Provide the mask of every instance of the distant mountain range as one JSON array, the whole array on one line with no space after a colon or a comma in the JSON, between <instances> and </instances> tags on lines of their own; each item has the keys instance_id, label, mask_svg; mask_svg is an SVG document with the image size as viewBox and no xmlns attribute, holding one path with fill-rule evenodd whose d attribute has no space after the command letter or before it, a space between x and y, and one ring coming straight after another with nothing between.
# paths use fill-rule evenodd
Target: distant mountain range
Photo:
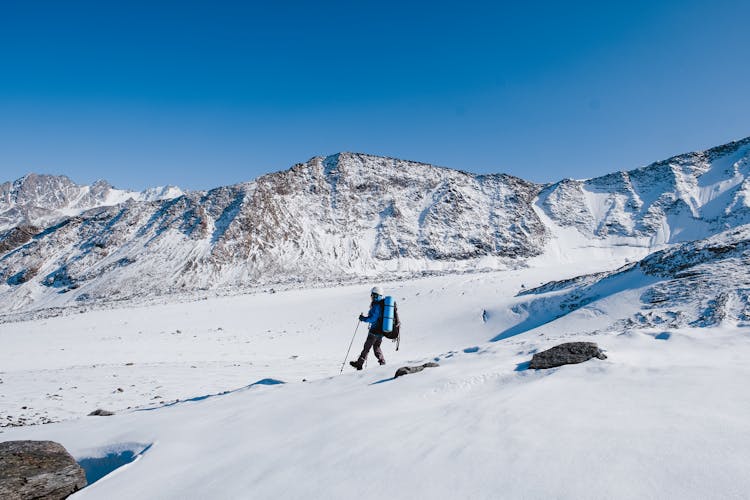
<instances>
[{"instance_id":1,"label":"distant mountain range","mask_svg":"<svg viewBox=\"0 0 750 500\"><path fill-rule=\"evenodd\" d=\"M221 288L237 289L285 284L306 284L412 275L430 271L450 272L521 265L536 257L543 258L553 245L562 252L581 242L601 247L635 246L650 251L672 244L698 240L750 222L750 142L749 138L704 151L684 154L640 168L583 181L565 180L546 186L503 174L480 175L409 161L350 153L314 158L285 171L269 174L250 182L203 191L182 191L171 186L138 193L118 190L103 181L80 187L65 177L32 175L0 185L0 314L38 309Z\"/></svg>"},{"instance_id":2,"label":"distant mountain range","mask_svg":"<svg viewBox=\"0 0 750 500\"><path fill-rule=\"evenodd\" d=\"M103 179L90 186L82 186L75 183L65 176L39 175L31 173L13 182L0 183L0 232L21 225L41 227L54 223L68 216L78 215L84 211L95 207L116 205L131 199L135 201L150 201L173 198L184 194L180 189L172 186L153 188L140 192L135 192L116 189Z\"/></svg>"}]
</instances>

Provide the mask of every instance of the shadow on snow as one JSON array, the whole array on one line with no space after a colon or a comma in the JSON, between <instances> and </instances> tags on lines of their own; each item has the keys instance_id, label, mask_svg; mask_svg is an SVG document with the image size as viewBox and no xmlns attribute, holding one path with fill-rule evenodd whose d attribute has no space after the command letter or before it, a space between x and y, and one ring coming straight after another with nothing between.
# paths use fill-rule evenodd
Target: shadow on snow
<instances>
[{"instance_id":1,"label":"shadow on snow","mask_svg":"<svg viewBox=\"0 0 750 500\"><path fill-rule=\"evenodd\" d=\"M134 411L151 411L186 403L202 401L211 398L230 394L250 389L256 386L267 386L283 384L286 382L270 378L265 378L248 385L233 390L225 391L220 393L204 395L182 400L178 400L155 407L149 408L143 408L137 409Z\"/></svg>"},{"instance_id":2,"label":"shadow on snow","mask_svg":"<svg viewBox=\"0 0 750 500\"><path fill-rule=\"evenodd\" d=\"M113 451L102 457L91 457L78 460L78 464L84 469L88 486L91 485L112 472L117 469L132 462L144 454L153 446L150 444L139 451L132 449L127 449L119 451Z\"/></svg>"}]
</instances>

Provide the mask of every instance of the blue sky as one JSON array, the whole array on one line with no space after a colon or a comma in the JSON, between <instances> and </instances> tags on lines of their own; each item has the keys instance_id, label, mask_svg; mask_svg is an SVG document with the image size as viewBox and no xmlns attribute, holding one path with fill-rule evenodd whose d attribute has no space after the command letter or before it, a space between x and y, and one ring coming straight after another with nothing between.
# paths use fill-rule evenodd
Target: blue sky
<instances>
[{"instance_id":1,"label":"blue sky","mask_svg":"<svg viewBox=\"0 0 750 500\"><path fill-rule=\"evenodd\" d=\"M248 180L318 155L355 151L422 161L477 172L505 172L539 182L588 177L638 166L682 152L709 147L750 135L749 3L737 1L519 2L302 2L140 1L116 2L2 1L0 28L0 180L12 180L28 172L63 173L84 184L103 177L119 187L137 189L167 183L196 190Z\"/></svg>"}]
</instances>

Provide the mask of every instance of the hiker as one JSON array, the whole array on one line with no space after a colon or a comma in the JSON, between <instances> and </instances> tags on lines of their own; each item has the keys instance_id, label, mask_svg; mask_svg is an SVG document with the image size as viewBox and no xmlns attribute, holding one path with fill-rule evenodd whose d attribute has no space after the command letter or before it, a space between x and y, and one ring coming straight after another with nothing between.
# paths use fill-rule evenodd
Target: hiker
<instances>
[{"instance_id":1,"label":"hiker","mask_svg":"<svg viewBox=\"0 0 750 500\"><path fill-rule=\"evenodd\" d=\"M385 365L386 362L381 348L381 344L383 339L382 328L382 319L384 294L381 287L376 286L371 289L371 302L369 311L366 317L360 313L359 320L370 324L367 338L362 351L357 361L350 362L350 365L358 370L362 370L370 350L372 347L380 365Z\"/></svg>"}]
</instances>

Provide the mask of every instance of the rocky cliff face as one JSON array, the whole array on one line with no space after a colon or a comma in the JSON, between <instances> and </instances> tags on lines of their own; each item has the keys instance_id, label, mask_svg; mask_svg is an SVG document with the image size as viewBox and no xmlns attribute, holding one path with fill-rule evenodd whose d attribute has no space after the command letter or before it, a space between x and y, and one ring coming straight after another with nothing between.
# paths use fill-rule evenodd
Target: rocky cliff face
<instances>
[{"instance_id":1,"label":"rocky cliff face","mask_svg":"<svg viewBox=\"0 0 750 500\"><path fill-rule=\"evenodd\" d=\"M682 155L635 170L584 181L566 180L546 187L505 175L479 175L402 160L348 153L316 158L247 183L200 192L129 193L115 190L103 182L90 187L74 186L68 179L33 176L0 186L0 212L10 226L0 234L0 313L222 287L264 286L273 284L327 282L376 276L407 275L432 270L453 271L514 265L545 252L545 245L559 227L572 227L585 236L616 244L652 245L696 239L749 222L750 138L704 152Z\"/></svg>"},{"instance_id":2,"label":"rocky cliff face","mask_svg":"<svg viewBox=\"0 0 750 500\"><path fill-rule=\"evenodd\" d=\"M454 270L476 265L479 259L488 259L481 265L494 267L541 253L546 232L531 203L541 186L505 175L476 175L407 161L345 153L301 163L286 171L265 175L254 182L189 193L163 201L128 201L116 205L93 208L43 229L26 225L21 233L17 226L0 236L6 248L0 260L0 290L6 310L145 295L223 286L241 286L296 282L328 281L388 273L413 273L429 269Z\"/></svg>"}]
</instances>

